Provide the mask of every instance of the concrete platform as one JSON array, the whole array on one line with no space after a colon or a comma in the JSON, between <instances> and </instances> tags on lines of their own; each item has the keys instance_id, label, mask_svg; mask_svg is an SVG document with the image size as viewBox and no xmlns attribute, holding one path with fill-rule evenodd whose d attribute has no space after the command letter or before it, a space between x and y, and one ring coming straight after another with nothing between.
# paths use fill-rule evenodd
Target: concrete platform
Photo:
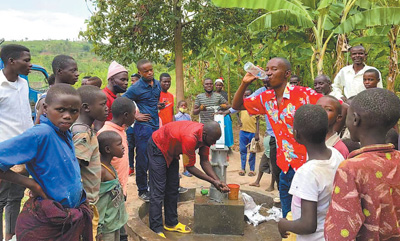
<instances>
[{"instance_id":1,"label":"concrete platform","mask_svg":"<svg viewBox=\"0 0 400 241\"><path fill-rule=\"evenodd\" d=\"M242 199L236 200L229 200L227 199L222 202L216 202L209 199L209 197L205 196L196 195L194 202L194 232L200 234L207 234L230 235L244 235L244 203Z\"/></svg>"}]
</instances>

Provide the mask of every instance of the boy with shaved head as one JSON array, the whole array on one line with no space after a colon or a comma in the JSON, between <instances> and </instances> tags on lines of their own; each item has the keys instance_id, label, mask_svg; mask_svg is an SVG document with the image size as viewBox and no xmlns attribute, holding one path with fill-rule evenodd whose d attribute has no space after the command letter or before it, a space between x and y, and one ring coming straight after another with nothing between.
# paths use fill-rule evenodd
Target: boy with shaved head
<instances>
[{"instance_id":1,"label":"boy with shaved head","mask_svg":"<svg viewBox=\"0 0 400 241\"><path fill-rule=\"evenodd\" d=\"M365 90L357 95L351 102L346 120L346 125L349 129L352 141L361 142L361 148L350 153L349 158L340 164L335 177L331 203L327 213L325 224L325 240L398 240L400 236L399 220L400 204L400 152L394 149L394 144L386 144L385 139L387 133L398 121L400 117L400 100L395 94L387 90L379 88Z\"/></svg>"},{"instance_id":2,"label":"boy with shaved head","mask_svg":"<svg viewBox=\"0 0 400 241\"><path fill-rule=\"evenodd\" d=\"M282 170L280 175L279 190L283 214L284 218L291 209L291 196L288 192L290 188L295 171L305 163L306 159L306 148L302 145L296 142L293 135L293 121L295 111L301 106L305 104L315 104L318 99L322 96L310 88L288 85L288 80L291 75L291 65L286 59L277 57L270 60L267 65L266 69L269 85L271 89L269 89L254 98L243 99L243 94L250 84L258 78L247 72L233 99L233 108L237 110L245 108L251 114L266 114L269 120L276 138L277 152L277 164Z\"/></svg>"},{"instance_id":3,"label":"boy with shaved head","mask_svg":"<svg viewBox=\"0 0 400 241\"><path fill-rule=\"evenodd\" d=\"M149 160L149 169L150 203L149 215L150 227L153 231L165 238L163 229L183 233L190 233L190 228L178 222L177 207L178 198L179 194L178 190L179 186L179 155L182 154L185 158L182 160L186 160L184 164L189 172L195 176L211 183L219 190L227 193L229 189L225 183L221 182L213 170L209 161L209 146L214 145L221 135L220 125L216 121L211 121L204 124L188 121L171 122L154 132L148 142L147 152ZM196 161L195 154L195 149L198 149L201 165L205 173L201 171L194 166ZM165 224L163 228L162 215L162 206L164 202Z\"/></svg>"},{"instance_id":4,"label":"boy with shaved head","mask_svg":"<svg viewBox=\"0 0 400 241\"><path fill-rule=\"evenodd\" d=\"M359 45L351 48L350 53L353 64L343 67L336 76L333 82L332 87L332 93L329 93L339 99L343 97L347 99L351 97L356 95L362 91L366 89L363 83L363 74L369 69L373 69L377 70L375 67L369 66L364 63L367 56L366 50L363 46ZM383 88L382 82L379 82L377 87ZM379 79L381 79L381 75L379 71Z\"/></svg>"},{"instance_id":5,"label":"boy with shaved head","mask_svg":"<svg viewBox=\"0 0 400 241\"><path fill-rule=\"evenodd\" d=\"M79 163L76 157L71 131L69 129L79 116L82 102L78 92L71 86L67 84L55 84L47 93L44 106L45 115L40 116L40 124L29 129L20 135L0 143L0 179L10 181L28 188L32 191L32 195L26 202L17 220L16 231L17 240L25 241L38 240L82 240L93 240L92 225L92 213L86 201L86 194L82 185ZM17 174L10 169L13 165L24 164L32 178Z\"/></svg>"},{"instance_id":6,"label":"boy with shaved head","mask_svg":"<svg viewBox=\"0 0 400 241\"><path fill-rule=\"evenodd\" d=\"M52 62L52 66L53 72L55 76L55 84L62 83L73 85L77 82L79 75L77 64L74 58L70 56L66 55L57 55L53 60Z\"/></svg>"}]
</instances>

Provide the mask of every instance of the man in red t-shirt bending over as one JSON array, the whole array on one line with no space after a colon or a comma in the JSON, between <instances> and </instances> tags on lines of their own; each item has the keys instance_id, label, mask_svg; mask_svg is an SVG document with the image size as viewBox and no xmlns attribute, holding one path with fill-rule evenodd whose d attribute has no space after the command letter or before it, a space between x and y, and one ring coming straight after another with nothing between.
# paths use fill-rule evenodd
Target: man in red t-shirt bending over
<instances>
[{"instance_id":1,"label":"man in red t-shirt bending over","mask_svg":"<svg viewBox=\"0 0 400 241\"><path fill-rule=\"evenodd\" d=\"M178 222L177 207L178 198L179 194L178 190L179 186L179 155L187 156L182 160L189 160L184 164L190 173L199 178L209 182L222 192L228 192L229 189L225 183L221 182L213 170L209 161L209 146L214 145L221 135L221 130L219 125L216 121L211 121L205 124L189 121L181 121L177 122L172 122L162 127L158 130L154 132L148 142L147 152L149 160L150 207L149 214L150 228L160 236L164 237L162 221L162 203L164 202L165 223L164 228L169 231L175 231L183 233L189 233L190 229L184 225ZM195 154L195 149L199 149L198 153L200 157L201 166L205 173L201 171L194 166L196 161Z\"/></svg>"}]
</instances>

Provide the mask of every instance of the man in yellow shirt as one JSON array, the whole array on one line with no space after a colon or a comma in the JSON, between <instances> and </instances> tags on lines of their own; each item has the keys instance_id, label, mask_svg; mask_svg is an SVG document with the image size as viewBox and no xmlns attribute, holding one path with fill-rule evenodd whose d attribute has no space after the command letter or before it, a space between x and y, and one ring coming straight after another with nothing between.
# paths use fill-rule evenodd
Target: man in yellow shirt
<instances>
[{"instance_id":1,"label":"man in yellow shirt","mask_svg":"<svg viewBox=\"0 0 400 241\"><path fill-rule=\"evenodd\" d=\"M247 152L247 146L256 135L256 140L259 139L257 129L258 115L250 116L246 109L239 112L239 120L240 130L239 137L240 141L239 146L240 146L241 164L241 169L239 172L239 176L244 176L246 172ZM255 176L255 163L256 153L250 153L248 161L249 162L250 170L247 176ZM249 97L252 93L251 89L247 89L244 94L244 98ZM257 136L256 134L257 131Z\"/></svg>"}]
</instances>

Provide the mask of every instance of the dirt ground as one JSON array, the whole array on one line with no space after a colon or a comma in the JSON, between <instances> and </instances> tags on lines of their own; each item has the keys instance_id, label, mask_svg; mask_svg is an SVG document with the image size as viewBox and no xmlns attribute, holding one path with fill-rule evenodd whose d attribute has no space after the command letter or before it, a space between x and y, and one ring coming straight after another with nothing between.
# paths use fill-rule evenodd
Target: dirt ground
<instances>
[{"instance_id":1,"label":"dirt ground","mask_svg":"<svg viewBox=\"0 0 400 241\"><path fill-rule=\"evenodd\" d=\"M238 173L240 169L240 153L237 151L233 151L229 158L229 165L227 169L227 183L239 184L244 189L267 193L271 196L278 197L278 192L275 184L275 190L271 192L266 192L265 189L269 187L271 178L271 174L264 174L262 178L260 183L261 187L253 187L248 185L256 180L256 176L252 177L247 176L249 169L248 164L246 167L247 171L246 176L239 176ZM137 187L136 185L135 176L130 176L128 182L128 190L127 209L128 213L134 212L136 208L140 206L142 202L138 197ZM195 177L187 177L182 175L180 182L181 186L188 188L198 188L205 187L209 188L210 184ZM256 171L258 175L258 167L261 157L261 153L256 155ZM198 162L195 167L201 168ZM183 172L183 167L181 165L180 172Z\"/></svg>"}]
</instances>

